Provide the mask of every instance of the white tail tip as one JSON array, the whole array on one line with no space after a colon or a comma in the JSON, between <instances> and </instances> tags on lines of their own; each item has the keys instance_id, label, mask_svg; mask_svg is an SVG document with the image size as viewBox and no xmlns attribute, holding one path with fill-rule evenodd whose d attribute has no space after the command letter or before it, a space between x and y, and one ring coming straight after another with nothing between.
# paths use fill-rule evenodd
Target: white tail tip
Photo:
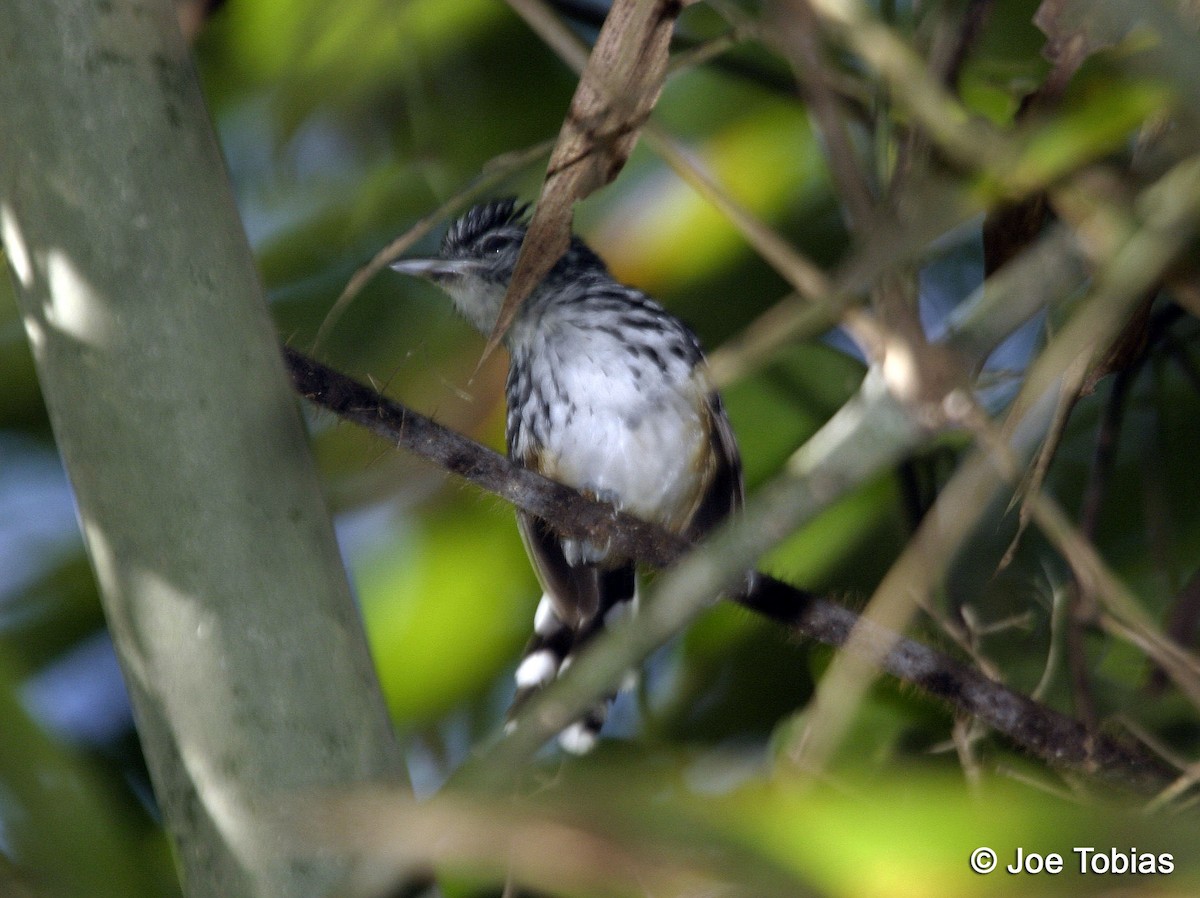
<instances>
[{"instance_id":1,"label":"white tail tip","mask_svg":"<svg viewBox=\"0 0 1200 898\"><path fill-rule=\"evenodd\" d=\"M561 747L570 754L581 755L591 752L598 740L597 734L584 722L577 722L564 729L559 735L558 740Z\"/></svg>"}]
</instances>

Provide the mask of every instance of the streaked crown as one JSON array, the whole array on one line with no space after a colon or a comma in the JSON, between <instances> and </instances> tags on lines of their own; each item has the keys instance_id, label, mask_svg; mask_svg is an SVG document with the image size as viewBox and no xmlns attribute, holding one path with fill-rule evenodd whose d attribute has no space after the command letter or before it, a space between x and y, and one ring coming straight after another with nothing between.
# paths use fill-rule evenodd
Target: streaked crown
<instances>
[{"instance_id":1,"label":"streaked crown","mask_svg":"<svg viewBox=\"0 0 1200 898\"><path fill-rule=\"evenodd\" d=\"M530 205L518 202L515 197L506 197L474 206L452 224L442 241L440 256L447 259L485 255L512 243L519 244L523 237L528 223L526 215Z\"/></svg>"},{"instance_id":2,"label":"streaked crown","mask_svg":"<svg viewBox=\"0 0 1200 898\"><path fill-rule=\"evenodd\" d=\"M456 307L477 329L486 334L493 329L508 284L512 277L528 225L527 212L530 206L512 197L505 197L476 205L461 216L448 229L436 258L406 259L393 263L391 267L398 272L425 278L439 285L452 299ZM588 285L598 277L608 278L604 262L577 237L572 237L566 252L556 263L522 308L528 308L556 297L574 300L582 298Z\"/></svg>"}]
</instances>

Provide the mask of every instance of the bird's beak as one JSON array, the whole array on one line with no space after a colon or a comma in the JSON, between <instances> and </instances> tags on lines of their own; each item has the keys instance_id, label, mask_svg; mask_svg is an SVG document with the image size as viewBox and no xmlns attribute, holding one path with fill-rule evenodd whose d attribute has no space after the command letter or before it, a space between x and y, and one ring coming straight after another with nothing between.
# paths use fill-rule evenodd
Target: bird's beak
<instances>
[{"instance_id":1,"label":"bird's beak","mask_svg":"<svg viewBox=\"0 0 1200 898\"><path fill-rule=\"evenodd\" d=\"M395 262L390 265L392 269L403 274L419 277L436 282L467 274L471 267L471 263L463 260L435 259L406 259Z\"/></svg>"}]
</instances>

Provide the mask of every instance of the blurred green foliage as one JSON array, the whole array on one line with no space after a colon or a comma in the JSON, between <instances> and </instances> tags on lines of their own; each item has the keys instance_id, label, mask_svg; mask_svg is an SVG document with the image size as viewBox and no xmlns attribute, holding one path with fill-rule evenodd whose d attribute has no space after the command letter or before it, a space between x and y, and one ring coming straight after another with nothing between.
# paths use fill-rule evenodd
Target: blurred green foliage
<instances>
[{"instance_id":1,"label":"blurred green foliage","mask_svg":"<svg viewBox=\"0 0 1200 898\"><path fill-rule=\"evenodd\" d=\"M1078 844L1177 852L1177 874L1122 884L1122 894L1187 894L1200 882L1194 818L1145 817L1075 805L1053 774L993 742L979 743L985 784L969 789L950 740L952 716L913 692L882 683L872 691L835 766L833 786L813 792L771 776L774 746L811 693L812 676L829 658L734 608L713 609L657 659L640 700L645 738L634 751L609 743L550 791L599 818L640 819L649 851L686 815L698 826L697 852L729 840L828 895L986 895L1012 891L1011 877L971 875L966 858L976 846L1063 852ZM494 157L553 137L571 96L575 78L509 8L496 0L233 1L216 14L195 45L198 65L283 339L306 350L345 281L371 254L470 181ZM407 745L421 750L427 786L497 728L538 592L507 507L320 415L312 415L314 439L392 714ZM124 789L132 768L48 737L20 704L22 683L103 624L77 536L66 532L0 610L0 887L47 895L171 894L164 839ZM669 81L654 117L684 140L730 194L823 265L842 259L849 244L818 139L779 59L751 43ZM783 282L720 215L641 148L616 183L579 207L577 225L621 277L654 293L715 348L787 293ZM1135 386L1096 539L1104 555L1156 617L1163 619L1200 553L1199 475L1193 459L1200 398L1186 371L1156 356ZM494 447L502 444L502 359L475 370L482 343L431 288L386 273L370 284L316 352L331 363ZM1035 688L1051 655L1064 566L1034 532L1003 572L996 564L1015 531L1012 515L999 507L959 558L942 597L944 615L968 606L985 623L1013 619L977 645L1019 690ZM724 392L752 489L767 480L855 390L862 366L815 338L788 347ZM916 510L898 475L865 484L771 553L763 566L796 583L862 602L912 533ZM1088 69L1064 109L1027 149L1030 178L1121 149L1168 98L1161 83L1128 77L1116 58ZM1004 126L1046 71L1032 0L999 4L962 72L960 95L972 111ZM1088 645L1100 713L1118 710L1191 759L1199 742L1194 710L1172 695L1143 702L1151 672L1143 655L1106 635L1091 634ZM0 430L26 441L0 453L50 453L52 442L14 305L6 283L0 289ZM1078 507L1107 390L1079 403L1048 484L1068 509ZM1017 889L1025 893L1095 894L1097 880L1066 875ZM950 442L913 464L927 484L938 485L959 448ZM721 20L701 3L681 19L681 40L718 33ZM889 4L919 43L930 16L962 6L949 1L908 22L909 4ZM513 174L505 189L531 199L543 173L536 166ZM1045 687L1045 701L1070 710L1062 667ZM948 648L946 636L926 622L922 635ZM1176 344L1196 335L1186 323Z\"/></svg>"}]
</instances>

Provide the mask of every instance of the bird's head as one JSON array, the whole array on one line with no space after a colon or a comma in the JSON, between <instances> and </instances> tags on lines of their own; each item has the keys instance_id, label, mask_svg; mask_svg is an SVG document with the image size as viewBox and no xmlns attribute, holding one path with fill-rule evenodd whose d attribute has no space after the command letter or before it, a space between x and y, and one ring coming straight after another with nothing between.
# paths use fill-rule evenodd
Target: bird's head
<instances>
[{"instance_id":1,"label":"bird's head","mask_svg":"<svg viewBox=\"0 0 1200 898\"><path fill-rule=\"evenodd\" d=\"M426 279L439 286L450 296L459 312L483 334L490 334L496 322L502 302L513 273L528 224L526 215L529 205L508 197L479 204L470 209L449 227L437 257L400 260L390 266L396 271ZM602 261L578 238L572 238L569 250L557 263L543 284L590 269L605 270Z\"/></svg>"},{"instance_id":2,"label":"bird's head","mask_svg":"<svg viewBox=\"0 0 1200 898\"><path fill-rule=\"evenodd\" d=\"M450 296L458 310L481 332L488 334L494 325L517 259L527 226L526 213L529 205L519 203L513 198L504 198L475 206L453 223L445 235L438 256L431 258L405 259L392 264L392 268L399 272L424 278L439 286Z\"/></svg>"}]
</instances>

